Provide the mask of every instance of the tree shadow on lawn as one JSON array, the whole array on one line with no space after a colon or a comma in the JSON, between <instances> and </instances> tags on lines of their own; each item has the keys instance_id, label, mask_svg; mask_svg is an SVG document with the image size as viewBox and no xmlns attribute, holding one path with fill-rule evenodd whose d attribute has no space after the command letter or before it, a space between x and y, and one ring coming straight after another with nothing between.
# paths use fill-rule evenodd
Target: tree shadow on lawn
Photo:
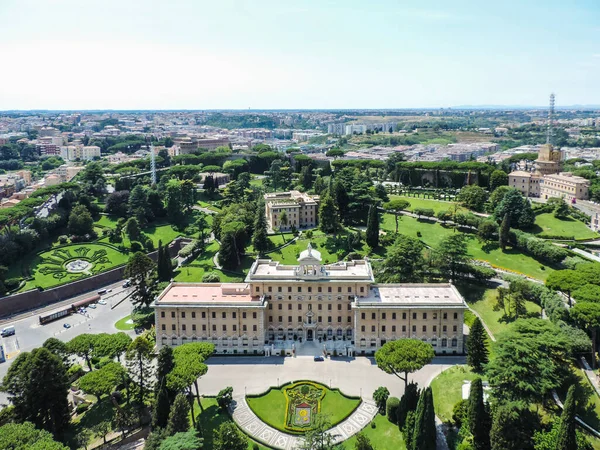
<instances>
[{"instance_id":1,"label":"tree shadow on lawn","mask_svg":"<svg viewBox=\"0 0 600 450\"><path fill-rule=\"evenodd\" d=\"M98 424L105 421L112 422L114 415L114 407L109 397L105 397L102 401L94 403L81 417L79 421L71 424L71 425L65 434L65 441L72 443L71 447L74 448L75 437L84 430L92 431L93 427Z\"/></svg>"},{"instance_id":2,"label":"tree shadow on lawn","mask_svg":"<svg viewBox=\"0 0 600 450\"><path fill-rule=\"evenodd\" d=\"M578 407L577 408L577 413L584 422L596 429L600 429L600 419L596 410L593 397L597 395L592 387L587 380L585 374L580 373L578 368L572 367L571 371L561 386L557 389L559 396L564 403L568 389L571 385L575 385L575 390Z\"/></svg>"}]
</instances>

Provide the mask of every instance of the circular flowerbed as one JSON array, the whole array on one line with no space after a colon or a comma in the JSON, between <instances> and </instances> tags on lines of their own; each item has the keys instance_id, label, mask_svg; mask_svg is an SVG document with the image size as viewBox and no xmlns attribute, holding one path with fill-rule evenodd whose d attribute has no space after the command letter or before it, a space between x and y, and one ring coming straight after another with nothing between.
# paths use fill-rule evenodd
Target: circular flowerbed
<instances>
[{"instance_id":1,"label":"circular flowerbed","mask_svg":"<svg viewBox=\"0 0 600 450\"><path fill-rule=\"evenodd\" d=\"M247 396L246 400L250 408L259 418L272 427L284 432L294 434L302 434L311 429L316 414L327 416L330 423L334 426L347 418L360 404L361 400L357 397L350 397L343 394L337 389L330 389L319 383L308 381L299 381L285 385L280 388L271 388L263 394L256 396Z\"/></svg>"}]
</instances>

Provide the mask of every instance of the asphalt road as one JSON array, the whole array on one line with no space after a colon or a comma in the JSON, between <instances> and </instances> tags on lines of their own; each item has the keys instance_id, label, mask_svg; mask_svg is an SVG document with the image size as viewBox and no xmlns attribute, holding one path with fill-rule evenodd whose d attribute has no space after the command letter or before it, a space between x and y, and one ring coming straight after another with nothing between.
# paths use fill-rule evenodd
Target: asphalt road
<instances>
[{"instance_id":1,"label":"asphalt road","mask_svg":"<svg viewBox=\"0 0 600 450\"><path fill-rule=\"evenodd\" d=\"M127 298L112 310L111 307L126 297L130 290L121 288L122 281L105 287L114 291L101 296L108 303L104 305L97 304L96 309L88 308L86 315L80 314L71 315L45 325L40 325L38 317L42 311L50 311L96 294L96 290L50 306L2 322L0 328L4 328L12 324L15 328L15 335L0 339L0 345L3 345L7 356L6 362L0 364L0 381L4 376L12 363L19 353L31 350L42 345L45 340L51 337L55 337L66 342L80 334L87 333L113 333L119 331L113 326L118 320L130 314L132 309L131 303ZM0 404L5 404L7 400L6 394L0 392ZM68 329L64 327L65 322L72 326ZM135 337L133 329L127 333Z\"/></svg>"}]
</instances>

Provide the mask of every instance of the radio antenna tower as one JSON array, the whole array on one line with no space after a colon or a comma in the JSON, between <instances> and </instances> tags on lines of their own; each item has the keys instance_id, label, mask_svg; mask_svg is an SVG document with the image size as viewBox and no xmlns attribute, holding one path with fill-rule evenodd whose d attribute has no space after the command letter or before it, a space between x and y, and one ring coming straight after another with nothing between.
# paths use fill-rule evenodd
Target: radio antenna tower
<instances>
[{"instance_id":1,"label":"radio antenna tower","mask_svg":"<svg viewBox=\"0 0 600 450\"><path fill-rule=\"evenodd\" d=\"M551 93L549 102L549 106L547 124L547 135L546 144L551 144L553 131L552 127L552 123L555 109L555 94Z\"/></svg>"}]
</instances>

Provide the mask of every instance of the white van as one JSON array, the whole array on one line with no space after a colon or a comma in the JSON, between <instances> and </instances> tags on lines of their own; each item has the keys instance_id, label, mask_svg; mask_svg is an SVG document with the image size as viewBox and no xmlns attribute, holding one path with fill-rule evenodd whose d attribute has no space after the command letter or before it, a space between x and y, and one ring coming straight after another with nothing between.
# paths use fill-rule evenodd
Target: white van
<instances>
[{"instance_id":1,"label":"white van","mask_svg":"<svg viewBox=\"0 0 600 450\"><path fill-rule=\"evenodd\" d=\"M0 334L3 337L7 337L13 335L15 335L15 327L13 326L8 326L10 327L3 328Z\"/></svg>"}]
</instances>

